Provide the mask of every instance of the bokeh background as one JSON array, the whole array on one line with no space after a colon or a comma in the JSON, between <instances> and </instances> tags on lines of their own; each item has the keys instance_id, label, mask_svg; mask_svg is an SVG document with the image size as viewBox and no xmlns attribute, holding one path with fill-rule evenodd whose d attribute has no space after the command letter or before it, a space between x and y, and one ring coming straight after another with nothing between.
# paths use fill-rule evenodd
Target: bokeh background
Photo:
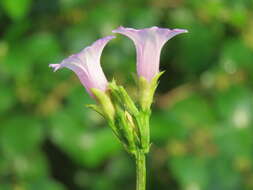
<instances>
[{"instance_id":1,"label":"bokeh background","mask_svg":"<svg viewBox=\"0 0 253 190\"><path fill-rule=\"evenodd\" d=\"M102 36L111 35L111 31L121 25L130 27L139 28L154 26L189 29L189 33L180 35L170 40L162 50L161 59L161 70L167 70L161 78L153 108L153 115L151 120L152 146L148 159L148 190L253 190L253 33L253 0L247 0L37 0L0 0L0 7L0 190L7 190L127 190L135 188L135 169L134 162L118 143L103 119L95 112L86 108L85 104L94 103L71 71L65 69L55 73L48 67L48 63L57 63L67 56L80 50ZM135 83L133 77L135 73L135 51L133 42L119 35L106 46L102 56L102 65L109 80L114 77L130 91L134 93Z\"/></svg>"}]
</instances>

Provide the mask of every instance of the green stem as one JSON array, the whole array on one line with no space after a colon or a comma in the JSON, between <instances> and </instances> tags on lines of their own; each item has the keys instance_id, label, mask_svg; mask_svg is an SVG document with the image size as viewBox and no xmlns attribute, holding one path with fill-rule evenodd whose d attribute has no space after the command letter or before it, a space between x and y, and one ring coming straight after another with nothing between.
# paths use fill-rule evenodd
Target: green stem
<instances>
[{"instance_id":1,"label":"green stem","mask_svg":"<svg viewBox=\"0 0 253 190\"><path fill-rule=\"evenodd\" d=\"M136 179L137 177L136 186L136 190L146 190L146 168L145 153L144 153L141 151L137 151L136 156Z\"/></svg>"}]
</instances>

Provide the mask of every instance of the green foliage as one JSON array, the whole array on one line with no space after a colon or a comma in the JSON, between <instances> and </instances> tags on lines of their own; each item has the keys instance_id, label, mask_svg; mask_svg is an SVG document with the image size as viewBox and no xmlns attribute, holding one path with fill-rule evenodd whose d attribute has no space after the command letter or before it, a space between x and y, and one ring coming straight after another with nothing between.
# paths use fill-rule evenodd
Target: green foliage
<instances>
[{"instance_id":1,"label":"green foliage","mask_svg":"<svg viewBox=\"0 0 253 190\"><path fill-rule=\"evenodd\" d=\"M8 16L14 20L20 20L24 18L28 15L29 11L32 1L30 0L3 0L0 2L2 6L4 11L5 11Z\"/></svg>"},{"instance_id":2,"label":"green foliage","mask_svg":"<svg viewBox=\"0 0 253 190\"><path fill-rule=\"evenodd\" d=\"M253 129L253 91L252 87L253 73L253 34L252 14L253 4L251 0L191 0L187 1L145 0L136 1L110 0L101 1L81 0L59 0L55 1L45 0L0 0L0 163L0 190L70 190L134 189L135 184L134 167L134 160L129 159L105 122L99 114L85 107L86 104L95 104L70 70L61 70L55 76L47 64L59 62L67 56L80 50L100 37L111 34L111 30L120 25L139 28L156 25L161 27L189 29L189 33L169 41L163 49L161 57L161 70L165 72L161 77L152 111L151 124L151 153L148 159L148 189L199 190L253 190L253 143L252 139ZM102 56L102 66L109 80L116 78L119 85L123 84L131 96L138 97L138 93L133 90L134 82L131 73L135 73L135 52L133 43L125 38L118 36L105 49Z\"/></svg>"}]
</instances>

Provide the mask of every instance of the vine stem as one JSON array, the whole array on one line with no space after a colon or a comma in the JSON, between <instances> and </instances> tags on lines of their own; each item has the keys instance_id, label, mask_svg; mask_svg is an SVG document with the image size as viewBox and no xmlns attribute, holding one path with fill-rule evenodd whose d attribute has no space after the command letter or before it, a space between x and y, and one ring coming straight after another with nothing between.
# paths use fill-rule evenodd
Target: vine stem
<instances>
[{"instance_id":1,"label":"vine stem","mask_svg":"<svg viewBox=\"0 0 253 190\"><path fill-rule=\"evenodd\" d=\"M145 153L144 153L141 151L137 151L136 156L136 190L146 190L146 162Z\"/></svg>"}]
</instances>

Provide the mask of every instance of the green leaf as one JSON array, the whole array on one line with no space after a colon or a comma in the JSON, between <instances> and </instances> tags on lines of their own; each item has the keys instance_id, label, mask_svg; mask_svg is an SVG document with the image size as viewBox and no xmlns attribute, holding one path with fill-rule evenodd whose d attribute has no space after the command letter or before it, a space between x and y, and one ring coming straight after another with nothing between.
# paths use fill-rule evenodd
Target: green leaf
<instances>
[{"instance_id":1,"label":"green leaf","mask_svg":"<svg viewBox=\"0 0 253 190\"><path fill-rule=\"evenodd\" d=\"M0 96L0 113L3 113L8 110L14 105L16 101L13 90L11 87L5 87L1 88L1 84L2 85L0 82L0 87L1 91Z\"/></svg>"},{"instance_id":2,"label":"green leaf","mask_svg":"<svg viewBox=\"0 0 253 190\"><path fill-rule=\"evenodd\" d=\"M171 158L170 166L172 169L172 171L177 179L180 181L183 190L187 187L193 187L197 189L206 189L208 181L208 166L206 160L199 157L187 156L183 157L175 157Z\"/></svg>"},{"instance_id":3,"label":"green leaf","mask_svg":"<svg viewBox=\"0 0 253 190\"><path fill-rule=\"evenodd\" d=\"M242 128L250 127L253 119L252 116L253 112L253 108L252 93L250 89L246 87L237 85L234 85L227 89L225 89L221 91L216 94L215 102L216 102L217 111L225 124L225 126L229 127Z\"/></svg>"},{"instance_id":4,"label":"green leaf","mask_svg":"<svg viewBox=\"0 0 253 190\"><path fill-rule=\"evenodd\" d=\"M39 190L66 190L66 188L64 186L57 182L49 178L41 178L36 180L35 180L28 183L27 181L25 185L24 184L24 189L29 190L36 190L34 189Z\"/></svg>"},{"instance_id":5,"label":"green leaf","mask_svg":"<svg viewBox=\"0 0 253 190\"><path fill-rule=\"evenodd\" d=\"M32 1L30 0L1 0L0 4L1 3L3 8L8 15L14 20L20 20L24 18L28 15Z\"/></svg>"},{"instance_id":6,"label":"green leaf","mask_svg":"<svg viewBox=\"0 0 253 190\"><path fill-rule=\"evenodd\" d=\"M6 156L8 156L12 158L16 156L26 154L31 152L37 149L41 143L43 139L44 135L39 121L35 119L32 119L26 116L20 117L22 116L13 116L11 121L10 119L6 122L1 130L0 139L0 146L3 150Z\"/></svg>"},{"instance_id":7,"label":"green leaf","mask_svg":"<svg viewBox=\"0 0 253 190\"><path fill-rule=\"evenodd\" d=\"M90 121L89 125L93 130L89 130L85 127L81 121L70 115L65 112L61 112L63 113L58 113L51 118L51 125L52 127L50 133L52 141L57 145L65 152L76 162L80 164L91 168L96 167L100 164L106 159L110 157L114 152L119 150L121 147L119 143L108 126L104 126L107 128L102 128L96 129L96 126L94 122ZM84 118L89 116L88 115L84 115Z\"/></svg>"}]
</instances>

